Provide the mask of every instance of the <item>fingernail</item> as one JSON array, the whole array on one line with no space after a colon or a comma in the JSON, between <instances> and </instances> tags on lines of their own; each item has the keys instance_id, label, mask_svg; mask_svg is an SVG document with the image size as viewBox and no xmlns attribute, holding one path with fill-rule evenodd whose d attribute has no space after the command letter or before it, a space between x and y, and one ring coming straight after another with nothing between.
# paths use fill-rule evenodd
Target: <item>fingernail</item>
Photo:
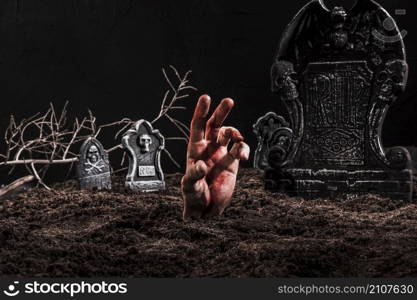
<instances>
[{"instance_id":1,"label":"fingernail","mask_svg":"<svg viewBox=\"0 0 417 300\"><path fill-rule=\"evenodd\" d=\"M206 101L206 102L211 100L211 98L208 94L204 94L199 98L201 99L205 101Z\"/></svg>"},{"instance_id":2,"label":"fingernail","mask_svg":"<svg viewBox=\"0 0 417 300\"><path fill-rule=\"evenodd\" d=\"M229 98L226 98L222 101L228 105L226 106L232 107L234 106L234 102L233 99Z\"/></svg>"}]
</instances>

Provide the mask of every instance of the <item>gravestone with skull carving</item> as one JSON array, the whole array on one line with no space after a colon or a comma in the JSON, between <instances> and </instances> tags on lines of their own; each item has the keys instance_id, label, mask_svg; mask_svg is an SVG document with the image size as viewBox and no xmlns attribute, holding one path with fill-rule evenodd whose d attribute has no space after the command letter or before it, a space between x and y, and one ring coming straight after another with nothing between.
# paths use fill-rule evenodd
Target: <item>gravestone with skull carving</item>
<instances>
[{"instance_id":1,"label":"gravestone with skull carving","mask_svg":"<svg viewBox=\"0 0 417 300\"><path fill-rule=\"evenodd\" d=\"M407 67L402 37L392 17L378 4L371 0L358 0L352 9L346 10L342 7L326 8L321 0L313 0L298 13L283 34L271 71L272 89L286 105L290 119L287 133L291 131L289 146L283 148L276 140L269 143L268 157L269 167L265 173L265 184L267 189L286 192L305 197L339 196L372 193L393 198L412 199L412 175L409 152L404 147L384 148L381 139L381 128L387 111L404 89L407 78Z\"/></svg>"},{"instance_id":2,"label":"gravestone with skull carving","mask_svg":"<svg viewBox=\"0 0 417 300\"><path fill-rule=\"evenodd\" d=\"M77 175L81 189L111 189L111 179L110 166L108 158L108 154L105 150L102 145L97 139L91 137L85 140L80 149L79 159L77 163Z\"/></svg>"},{"instance_id":3,"label":"gravestone with skull carving","mask_svg":"<svg viewBox=\"0 0 417 300\"><path fill-rule=\"evenodd\" d=\"M161 168L160 159L160 154L164 147L164 137L160 134L159 130L155 130L149 122L145 120L140 120L133 125L123 136L122 143L128 154L129 158L129 166L125 184L129 188L134 191L148 192L161 190L165 188L164 176Z\"/></svg>"}]
</instances>

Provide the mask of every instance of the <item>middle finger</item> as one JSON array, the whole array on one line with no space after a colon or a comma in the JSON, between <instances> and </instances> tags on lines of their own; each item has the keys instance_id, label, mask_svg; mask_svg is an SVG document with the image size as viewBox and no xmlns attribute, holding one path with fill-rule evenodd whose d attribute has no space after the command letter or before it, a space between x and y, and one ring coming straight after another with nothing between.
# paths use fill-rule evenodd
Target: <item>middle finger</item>
<instances>
[{"instance_id":1,"label":"middle finger","mask_svg":"<svg viewBox=\"0 0 417 300\"><path fill-rule=\"evenodd\" d=\"M224 98L215 110L209 120L207 121L205 135L206 133L206 140L211 141L216 141L217 139L218 133L224 121L232 109L234 105L234 104L233 100L229 98Z\"/></svg>"}]
</instances>

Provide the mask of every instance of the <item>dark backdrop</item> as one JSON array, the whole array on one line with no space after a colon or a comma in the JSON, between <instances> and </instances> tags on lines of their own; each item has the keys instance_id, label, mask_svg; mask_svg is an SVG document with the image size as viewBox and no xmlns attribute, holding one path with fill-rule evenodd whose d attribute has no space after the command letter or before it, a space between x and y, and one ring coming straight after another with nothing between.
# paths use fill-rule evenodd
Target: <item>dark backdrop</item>
<instances>
[{"instance_id":1,"label":"dark backdrop","mask_svg":"<svg viewBox=\"0 0 417 300\"><path fill-rule=\"evenodd\" d=\"M58 108L69 99L71 116L84 116L88 108L95 112L100 124L126 117L151 119L157 112L166 87L160 68L172 64L180 71L193 70L192 84L199 88L199 93L208 93L217 101L222 97L229 96L235 99L236 105L228 123L240 129L254 150L256 141L250 128L258 117L271 110L284 111L276 97L269 90L269 70L276 47L285 26L299 9L306 4L307 0L277 1L264 0L258 1L191 0L187 1L117 0L1 0L0 6L0 94L2 105L0 112L1 135L7 125L9 115L14 114L19 118L45 110L51 100ZM417 41L415 0L381 0L380 2L396 19L400 28L409 31L405 39L410 69L410 75L407 91L393 107L387 117L384 127L384 145L417 145L417 59ZM182 162L185 155L185 146L180 143L169 143L169 150ZM189 110L177 116L184 122L189 123L197 93L187 100ZM162 122L158 127L167 137L174 134L173 127ZM164 161L164 169L171 172L176 170L168 161ZM326 1L330 5L339 2L351 7L353 1ZM406 9L406 15L395 16L395 9ZM111 136L103 136L103 143L111 144ZM7 175L5 171L1 170L3 181Z\"/></svg>"}]
</instances>

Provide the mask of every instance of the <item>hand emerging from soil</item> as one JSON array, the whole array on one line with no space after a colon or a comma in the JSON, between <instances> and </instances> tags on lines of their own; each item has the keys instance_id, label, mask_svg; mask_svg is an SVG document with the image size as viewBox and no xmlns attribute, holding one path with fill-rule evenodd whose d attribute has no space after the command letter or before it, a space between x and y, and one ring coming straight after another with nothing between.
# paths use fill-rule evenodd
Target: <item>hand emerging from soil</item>
<instances>
[{"instance_id":1,"label":"hand emerging from soil","mask_svg":"<svg viewBox=\"0 0 417 300\"><path fill-rule=\"evenodd\" d=\"M183 218L195 217L199 218L203 216L220 215L229 204L235 187L236 179L240 160L248 160L249 154L249 146L243 142L244 139L237 129L230 127L223 127L222 125L227 116L230 112L234 104L233 100L228 98L223 99L207 122L211 99L208 95L204 95L199 98L191 124L190 140L188 145L186 174L182 179L181 186L184 204ZM228 149L230 141L234 144Z\"/></svg>"}]
</instances>

